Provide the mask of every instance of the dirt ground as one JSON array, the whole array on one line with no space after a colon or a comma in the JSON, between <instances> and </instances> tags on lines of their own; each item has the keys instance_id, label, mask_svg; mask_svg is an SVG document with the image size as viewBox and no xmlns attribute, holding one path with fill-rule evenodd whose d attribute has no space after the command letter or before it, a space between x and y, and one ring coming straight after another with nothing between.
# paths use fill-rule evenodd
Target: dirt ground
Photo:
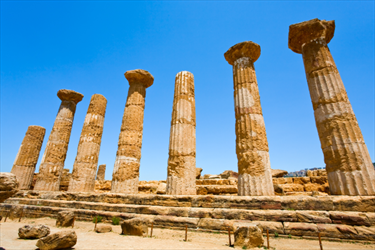
<instances>
[{"instance_id":1,"label":"dirt ground","mask_svg":"<svg viewBox=\"0 0 375 250\"><path fill-rule=\"evenodd\" d=\"M77 250L84 249L234 249L228 246L228 235L226 234L188 231L188 241L184 242L185 230L175 230L154 228L152 238L148 237L128 236L120 235L121 227L112 225L113 232L100 234L93 231L95 225L90 222L76 221L74 228L78 238L77 244L73 248ZM55 227L55 220L50 218L28 219L24 218L20 223L18 219L13 221L8 218L7 222L1 222L0 227L0 246L7 250L16 249L38 249L35 245L38 240L24 240L18 238L18 229L24 225L29 224L43 224L49 226L52 233L64 230L71 230L71 228L59 228ZM299 249L312 249L320 250L319 244L317 240L278 238L270 237L270 249L284 250ZM323 241L323 250L334 249L338 249L342 250L351 249L375 249L375 246L361 243L335 242ZM232 234L232 245L234 239Z\"/></svg>"}]
</instances>

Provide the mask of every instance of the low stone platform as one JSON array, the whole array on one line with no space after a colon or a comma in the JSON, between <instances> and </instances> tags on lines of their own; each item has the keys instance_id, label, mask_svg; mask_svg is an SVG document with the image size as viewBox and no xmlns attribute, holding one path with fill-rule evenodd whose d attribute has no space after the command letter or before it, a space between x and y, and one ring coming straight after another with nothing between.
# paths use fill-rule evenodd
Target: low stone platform
<instances>
[{"instance_id":1,"label":"low stone platform","mask_svg":"<svg viewBox=\"0 0 375 250\"><path fill-rule=\"evenodd\" d=\"M49 192L20 191L12 198L8 199L6 203L0 204L0 213L3 215L12 210L12 217L18 217L22 210L25 217L56 217L59 211L73 211L78 220L92 220L93 216L98 215L102 216L104 221L110 221L114 216L126 219L137 217L143 217L154 222L154 227L183 228L187 225L191 229L207 231L226 231L228 227L232 227L235 222L243 221L257 223L265 229L269 229L270 233L277 233L281 235L306 236L316 236L319 231L323 237L375 241L375 197L327 196L310 197L306 196L290 196L254 197L203 195L192 196L152 195L132 195L105 193L101 194L91 193Z\"/></svg>"}]
</instances>

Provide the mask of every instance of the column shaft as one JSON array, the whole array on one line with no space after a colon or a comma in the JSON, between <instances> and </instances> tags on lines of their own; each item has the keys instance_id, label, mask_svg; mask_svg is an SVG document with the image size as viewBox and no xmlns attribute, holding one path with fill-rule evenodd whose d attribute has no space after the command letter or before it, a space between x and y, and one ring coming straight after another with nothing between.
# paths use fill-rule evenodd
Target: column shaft
<instances>
[{"instance_id":1,"label":"column shaft","mask_svg":"<svg viewBox=\"0 0 375 250\"><path fill-rule=\"evenodd\" d=\"M84 123L78 147L77 154L73 167L72 178L71 178L68 191L73 192L94 192L95 182L95 178L97 167L103 130L107 101L105 97L99 94L94 94L91 99L90 103Z\"/></svg>"},{"instance_id":2,"label":"column shaft","mask_svg":"<svg viewBox=\"0 0 375 250\"><path fill-rule=\"evenodd\" d=\"M196 176L196 123L195 106L194 83L194 77L192 73L186 71L182 71L177 74L175 81L175 90L173 106L170 136L168 167L167 187L166 192L171 195L196 195L196 190L195 178Z\"/></svg>"},{"instance_id":3,"label":"column shaft","mask_svg":"<svg viewBox=\"0 0 375 250\"><path fill-rule=\"evenodd\" d=\"M324 39L318 39L313 42L302 45L302 52L306 75L313 107L316 124L324 156L330 189L331 194L340 195L375 195L375 177L374 170L369 153L342 81L331 54Z\"/></svg>"},{"instance_id":4,"label":"column shaft","mask_svg":"<svg viewBox=\"0 0 375 250\"><path fill-rule=\"evenodd\" d=\"M97 173L96 180L100 181L105 180L105 174L106 168L106 164L102 164L104 165L100 165Z\"/></svg>"},{"instance_id":5,"label":"column shaft","mask_svg":"<svg viewBox=\"0 0 375 250\"><path fill-rule=\"evenodd\" d=\"M274 193L270 164L268 144L266 134L265 126L261 108L259 92L253 63L251 58L247 57L242 57L234 61L233 68L234 90L236 125L236 150L238 161L238 168L239 172L238 183L238 195L249 196L273 195Z\"/></svg>"},{"instance_id":6,"label":"column shaft","mask_svg":"<svg viewBox=\"0 0 375 250\"><path fill-rule=\"evenodd\" d=\"M27 190L30 189L34 174L36 165L38 160L45 134L45 128L38 126L29 126L25 136L20 147L12 168L11 173L15 174L19 183L19 189Z\"/></svg>"},{"instance_id":7,"label":"column shaft","mask_svg":"<svg viewBox=\"0 0 375 250\"><path fill-rule=\"evenodd\" d=\"M132 83L129 88L127 100L124 112L118 145L118 149L115 162L112 180L112 185L111 192L118 193L118 192L132 194L138 193L139 169L140 165L143 129L143 123L145 103L146 90L145 86L139 83Z\"/></svg>"}]
</instances>

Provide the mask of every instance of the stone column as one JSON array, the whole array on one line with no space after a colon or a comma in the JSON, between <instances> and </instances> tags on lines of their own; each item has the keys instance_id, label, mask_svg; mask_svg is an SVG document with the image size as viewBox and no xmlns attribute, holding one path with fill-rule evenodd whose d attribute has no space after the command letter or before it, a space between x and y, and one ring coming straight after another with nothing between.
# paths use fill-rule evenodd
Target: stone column
<instances>
[{"instance_id":1,"label":"stone column","mask_svg":"<svg viewBox=\"0 0 375 250\"><path fill-rule=\"evenodd\" d=\"M60 182L65 160L71 133L72 126L77 103L81 101L83 97L83 95L75 91L62 89L58 91L57 95L62 101L45 150L39 170L34 190L43 191L59 191Z\"/></svg>"},{"instance_id":2,"label":"stone column","mask_svg":"<svg viewBox=\"0 0 375 250\"><path fill-rule=\"evenodd\" d=\"M245 196L257 196L274 195L274 191L271 172L267 136L261 106L259 93L254 66L254 62L260 57L260 45L249 41L233 45L224 55L229 64L233 66L234 95L236 124L236 150L238 161L238 195Z\"/></svg>"},{"instance_id":3,"label":"stone column","mask_svg":"<svg viewBox=\"0 0 375 250\"><path fill-rule=\"evenodd\" d=\"M38 160L45 134L45 128L38 126L29 126L25 136L20 147L11 171L16 177L19 183L19 189L27 190L30 189L34 174L36 165Z\"/></svg>"},{"instance_id":4,"label":"stone column","mask_svg":"<svg viewBox=\"0 0 375 250\"><path fill-rule=\"evenodd\" d=\"M313 106L316 124L324 156L331 195L375 195L375 175L374 170L369 153L342 81L331 54L327 45L333 37L335 28L335 21L329 21L315 19L289 26L289 47L292 51L302 54L304 63L307 81Z\"/></svg>"},{"instance_id":5,"label":"stone column","mask_svg":"<svg viewBox=\"0 0 375 250\"><path fill-rule=\"evenodd\" d=\"M100 181L105 180L105 176L106 164L101 164L103 165L100 165L97 173L96 180Z\"/></svg>"},{"instance_id":6,"label":"stone column","mask_svg":"<svg viewBox=\"0 0 375 250\"><path fill-rule=\"evenodd\" d=\"M99 156L102 135L107 101L105 97L99 94L94 94L91 99L82 130L78 147L77 154L73 167L72 177L70 181L68 191L73 192L94 192L95 182L95 178Z\"/></svg>"},{"instance_id":7,"label":"stone column","mask_svg":"<svg viewBox=\"0 0 375 250\"><path fill-rule=\"evenodd\" d=\"M111 192L116 193L136 194L138 191L139 169L140 165L143 129L143 123L145 103L146 89L152 85L154 80L153 76L147 71L138 69L125 72L125 76L130 85L128 92L127 102L126 102L118 145L118 149L113 172Z\"/></svg>"},{"instance_id":8,"label":"stone column","mask_svg":"<svg viewBox=\"0 0 375 250\"><path fill-rule=\"evenodd\" d=\"M172 116L170 135L167 184L166 193L172 195L196 195L196 128L195 102L194 87L194 77L192 73L185 71L177 73L175 80L175 89Z\"/></svg>"}]
</instances>

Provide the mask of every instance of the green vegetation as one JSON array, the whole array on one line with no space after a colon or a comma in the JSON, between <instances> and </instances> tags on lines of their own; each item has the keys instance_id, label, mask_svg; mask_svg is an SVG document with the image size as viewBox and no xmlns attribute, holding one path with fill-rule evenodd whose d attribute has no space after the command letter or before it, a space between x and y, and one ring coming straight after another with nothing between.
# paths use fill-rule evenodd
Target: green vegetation
<instances>
[{"instance_id":1,"label":"green vegetation","mask_svg":"<svg viewBox=\"0 0 375 250\"><path fill-rule=\"evenodd\" d=\"M279 237L278 232L274 232L275 237L278 237L278 235Z\"/></svg>"},{"instance_id":2,"label":"green vegetation","mask_svg":"<svg viewBox=\"0 0 375 250\"><path fill-rule=\"evenodd\" d=\"M115 225L119 225L120 223L120 218L114 216L113 218L112 216L112 224Z\"/></svg>"},{"instance_id":3,"label":"green vegetation","mask_svg":"<svg viewBox=\"0 0 375 250\"><path fill-rule=\"evenodd\" d=\"M290 234L289 233L288 238L292 238L292 235Z\"/></svg>"},{"instance_id":4,"label":"green vegetation","mask_svg":"<svg viewBox=\"0 0 375 250\"><path fill-rule=\"evenodd\" d=\"M95 223L96 222L96 218L97 218L97 223L100 223L102 221L103 217L98 215L99 216L95 216L93 219L93 223Z\"/></svg>"}]
</instances>

